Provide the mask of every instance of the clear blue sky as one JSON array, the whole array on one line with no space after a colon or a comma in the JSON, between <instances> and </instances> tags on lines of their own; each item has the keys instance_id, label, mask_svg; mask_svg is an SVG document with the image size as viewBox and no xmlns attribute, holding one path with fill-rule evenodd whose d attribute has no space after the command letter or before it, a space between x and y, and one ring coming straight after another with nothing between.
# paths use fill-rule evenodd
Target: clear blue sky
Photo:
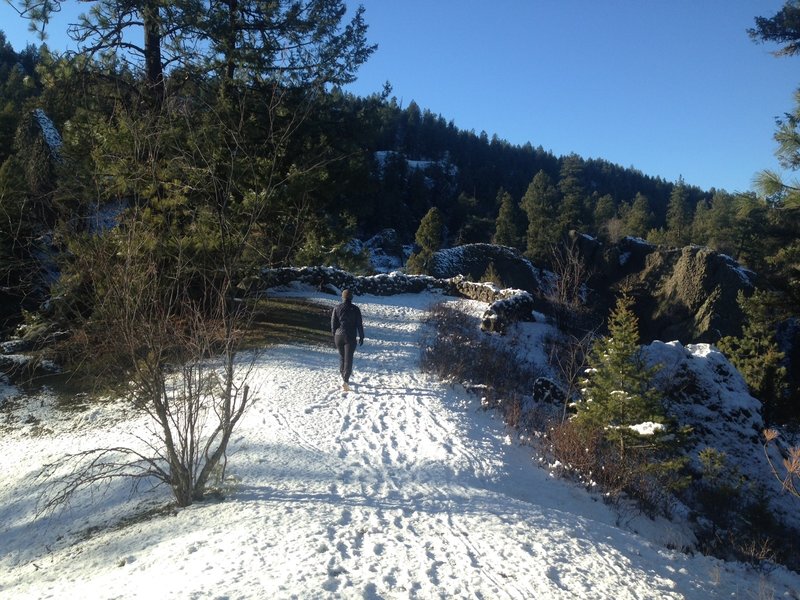
<instances>
[{"instance_id":1,"label":"clear blue sky","mask_svg":"<svg viewBox=\"0 0 800 600\"><path fill-rule=\"evenodd\" d=\"M769 53L776 47L752 43L746 33L755 16L773 16L784 3L780 0L400 0L363 0L370 39L380 46L349 90L357 94L377 93L388 80L397 99L406 106L411 100L465 129L494 134L515 144L531 143L559 155L574 152L587 158L601 158L673 181L682 176L688 184L738 191L750 190L753 176L763 168L777 169L774 140L775 118L793 108L793 93L800 85L800 58L777 58ZM0 0L0 25L16 50L35 40L4 1ZM48 44L55 49L65 48L65 19L51 24Z\"/></svg>"}]
</instances>

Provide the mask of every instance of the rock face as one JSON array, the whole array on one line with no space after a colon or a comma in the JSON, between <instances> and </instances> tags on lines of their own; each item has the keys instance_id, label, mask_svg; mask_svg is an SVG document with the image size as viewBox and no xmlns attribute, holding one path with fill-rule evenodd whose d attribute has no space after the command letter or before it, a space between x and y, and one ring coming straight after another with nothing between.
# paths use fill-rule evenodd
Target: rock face
<instances>
[{"instance_id":1,"label":"rock face","mask_svg":"<svg viewBox=\"0 0 800 600\"><path fill-rule=\"evenodd\" d=\"M592 274L588 304L594 312L594 321L603 322L622 290L627 290L636 300L634 310L639 318L640 334L644 343L656 340L678 340L684 343L715 343L724 335L739 335L743 317L736 301L738 291L752 292L756 275L742 268L731 258L703 247L691 246L680 249L658 247L637 238L625 238L617 244L609 246L590 236L573 235L574 244ZM515 249L489 244L470 244L435 252L433 277L445 279L460 275L475 280L480 280L491 266L502 287L515 288L531 293L531 308L548 312L548 277L555 277L533 265Z\"/></svg>"},{"instance_id":2,"label":"rock face","mask_svg":"<svg viewBox=\"0 0 800 600\"><path fill-rule=\"evenodd\" d=\"M630 284L637 301L636 311L640 319L640 331L645 342L656 339L714 343L726 335L740 334L743 315L737 303L737 295L740 290L752 292L754 276L740 267L730 258L701 247L692 246L676 250L655 249L646 256L643 270L629 276L625 282Z\"/></svg>"},{"instance_id":3,"label":"rock face","mask_svg":"<svg viewBox=\"0 0 800 600\"><path fill-rule=\"evenodd\" d=\"M578 239L578 248L594 273L590 286L594 292L594 304L601 316L608 313L616 298L625 289L637 300L634 309L639 319L640 334L644 343L656 340L678 340L684 343L716 343L723 335L740 335L743 316L736 301L738 292L742 290L748 295L754 288L755 274L742 268L731 258L703 247L690 246L679 249L654 246L636 238L625 238L618 244L608 247L595 240L590 243Z\"/></svg>"},{"instance_id":4,"label":"rock face","mask_svg":"<svg viewBox=\"0 0 800 600\"><path fill-rule=\"evenodd\" d=\"M489 244L466 244L434 253L432 275L438 278L449 278L461 275L478 282L482 279L491 265L502 287L519 289L534 293L541 288L542 272L516 250L508 247Z\"/></svg>"}]
</instances>

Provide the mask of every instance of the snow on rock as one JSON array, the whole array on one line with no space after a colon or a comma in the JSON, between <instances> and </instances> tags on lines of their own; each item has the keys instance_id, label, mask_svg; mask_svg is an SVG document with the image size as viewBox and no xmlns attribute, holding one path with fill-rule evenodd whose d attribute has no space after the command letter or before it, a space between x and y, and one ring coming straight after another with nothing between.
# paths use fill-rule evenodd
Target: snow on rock
<instances>
[{"instance_id":1,"label":"snow on rock","mask_svg":"<svg viewBox=\"0 0 800 600\"><path fill-rule=\"evenodd\" d=\"M115 404L95 406L90 413L60 413L45 399L31 398L51 427L35 435L23 434L23 427L5 426L0 444L0 589L7 598L181 599L186 598L493 598L697 599L769 597L796 598L800 576L780 568L761 574L741 564L671 550L655 540L681 540L675 526L661 521L638 521L639 534L618 526L618 515L581 489L536 468L532 447L517 445L494 413L478 410L478 401L458 387L450 387L417 372L422 311L440 298L434 293L393 296L359 297L368 339L356 354L353 392L339 392L338 357L333 347L279 346L264 351L251 378L256 400L232 438L228 453L225 499L168 511L152 511L170 499L163 487L148 493L111 486L109 493L71 511L36 519L35 506L41 483L34 477L41 465L77 448L130 443L132 438L147 436L147 421ZM307 289L291 290L333 307L335 299Z\"/></svg>"},{"instance_id":2,"label":"snow on rock","mask_svg":"<svg viewBox=\"0 0 800 600\"><path fill-rule=\"evenodd\" d=\"M376 151L374 154L375 159L381 171L383 171L390 160L403 160L410 171L424 171L433 167L438 167L442 168L444 172L451 176L455 176L458 172L457 166L453 164L446 159L437 161L431 160L412 160L407 158L404 154L393 151Z\"/></svg>"},{"instance_id":3,"label":"snow on rock","mask_svg":"<svg viewBox=\"0 0 800 600\"><path fill-rule=\"evenodd\" d=\"M741 266L737 261L728 255L723 254L719 254L720 257L727 266L741 279L742 283L749 287L753 286L756 282L757 274L754 272Z\"/></svg>"},{"instance_id":4,"label":"snow on rock","mask_svg":"<svg viewBox=\"0 0 800 600\"><path fill-rule=\"evenodd\" d=\"M105 204L96 206L89 218L89 232L100 234L116 227L119 223L123 213L128 207L128 203L123 200L116 200Z\"/></svg>"},{"instance_id":5,"label":"snow on rock","mask_svg":"<svg viewBox=\"0 0 800 600\"><path fill-rule=\"evenodd\" d=\"M45 141L50 151L51 155L54 159L59 159L60 155L59 153L62 145L62 140L60 134L51 120L42 109L34 109L33 115L41 130Z\"/></svg>"},{"instance_id":6,"label":"snow on rock","mask_svg":"<svg viewBox=\"0 0 800 600\"><path fill-rule=\"evenodd\" d=\"M484 313L481 320L481 327L482 331L504 332L510 323L521 321L534 321L533 313L535 302L531 294L522 290L506 289L501 292L502 296L491 304Z\"/></svg>"},{"instance_id":7,"label":"snow on rock","mask_svg":"<svg viewBox=\"0 0 800 600\"><path fill-rule=\"evenodd\" d=\"M764 424L761 414L761 403L750 395L747 385L739 373L723 354L710 344L695 344L684 346L676 341L666 343L657 340L643 348L648 365L661 367L657 377L659 387L668 391L669 402L668 412L680 425L692 425L690 456L693 468L699 473L701 469L698 454L707 447L724 453L732 472L738 472L754 485L767 491L772 501L772 508L789 524L800 528L800 522L795 499L781 490L781 485L774 477L764 454L762 433ZM781 460L776 449L771 448L773 462L780 466Z\"/></svg>"},{"instance_id":8,"label":"snow on rock","mask_svg":"<svg viewBox=\"0 0 800 600\"><path fill-rule=\"evenodd\" d=\"M646 246L650 248L655 248L655 245L639 237L631 236L626 236L623 241L634 244L642 246Z\"/></svg>"},{"instance_id":9,"label":"snow on rock","mask_svg":"<svg viewBox=\"0 0 800 600\"><path fill-rule=\"evenodd\" d=\"M370 263L375 271L381 273L388 273L400 270L403 265L405 254L396 231L392 229L383 229L364 243L370 254Z\"/></svg>"}]
</instances>

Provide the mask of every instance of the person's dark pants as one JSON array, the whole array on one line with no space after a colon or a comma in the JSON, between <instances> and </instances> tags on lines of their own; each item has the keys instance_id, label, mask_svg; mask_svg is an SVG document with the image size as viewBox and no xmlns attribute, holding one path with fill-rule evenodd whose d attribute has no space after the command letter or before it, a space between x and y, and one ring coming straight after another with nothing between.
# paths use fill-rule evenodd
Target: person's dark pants
<instances>
[{"instance_id":1,"label":"person's dark pants","mask_svg":"<svg viewBox=\"0 0 800 600\"><path fill-rule=\"evenodd\" d=\"M353 358L357 343L355 338L349 339L344 335L336 335L334 340L340 356L340 372L345 383L349 382L352 371L353 363Z\"/></svg>"}]
</instances>

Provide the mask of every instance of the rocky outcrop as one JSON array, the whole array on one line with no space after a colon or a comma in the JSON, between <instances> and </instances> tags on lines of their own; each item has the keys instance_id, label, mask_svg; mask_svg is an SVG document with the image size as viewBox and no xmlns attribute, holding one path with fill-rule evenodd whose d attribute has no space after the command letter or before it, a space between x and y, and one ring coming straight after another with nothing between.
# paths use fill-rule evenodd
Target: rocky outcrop
<instances>
[{"instance_id":1,"label":"rocky outcrop","mask_svg":"<svg viewBox=\"0 0 800 600\"><path fill-rule=\"evenodd\" d=\"M541 282L543 278L541 269L537 268L518 251L508 247L489 244L468 244L434 252L430 274L439 278L450 278L461 275L474 281L480 281L491 268L498 280L499 285L504 288L514 288L534 293L543 288Z\"/></svg>"},{"instance_id":2,"label":"rocky outcrop","mask_svg":"<svg viewBox=\"0 0 800 600\"><path fill-rule=\"evenodd\" d=\"M748 295L754 288L756 275L741 267L730 257L699 246L690 246L678 249L656 246L637 238L625 238L615 245L605 246L597 240L581 236L575 238L576 246L593 274L590 285L593 291L590 302L600 318L607 314L619 294L626 291L635 298L635 311L639 319L640 334L643 342L679 340L683 343L715 343L725 335L739 335L743 317L736 300L740 289Z\"/></svg>"},{"instance_id":3,"label":"rocky outcrop","mask_svg":"<svg viewBox=\"0 0 800 600\"><path fill-rule=\"evenodd\" d=\"M702 247L691 246L680 249L655 249L646 255L642 269L627 276L620 283L629 286L637 301L635 310L640 319L640 332L645 342L656 339L714 343L726 335L739 335L743 317L737 302L737 295L740 290L750 293L754 286L754 275L744 270L730 258Z\"/></svg>"},{"instance_id":4,"label":"rocky outcrop","mask_svg":"<svg viewBox=\"0 0 800 600\"><path fill-rule=\"evenodd\" d=\"M638 238L625 238L615 245L608 245L591 236L572 234L573 243L591 274L586 304L593 313L595 323L602 323L621 292L626 289L636 300L634 310L639 318L640 334L644 342L655 340L678 340L684 343L715 342L725 335L737 335L741 332L742 316L736 300L739 290L750 293L754 288L755 274L742 268L731 258L703 247L691 246L679 249L656 246ZM511 248L486 244L469 244L436 252L433 261L433 275L437 278L452 278L460 275L473 280L480 280L490 268L502 287L515 288L529 293L523 313L534 309L553 315L557 310L548 294L554 275L534 266L517 251Z\"/></svg>"}]
</instances>

